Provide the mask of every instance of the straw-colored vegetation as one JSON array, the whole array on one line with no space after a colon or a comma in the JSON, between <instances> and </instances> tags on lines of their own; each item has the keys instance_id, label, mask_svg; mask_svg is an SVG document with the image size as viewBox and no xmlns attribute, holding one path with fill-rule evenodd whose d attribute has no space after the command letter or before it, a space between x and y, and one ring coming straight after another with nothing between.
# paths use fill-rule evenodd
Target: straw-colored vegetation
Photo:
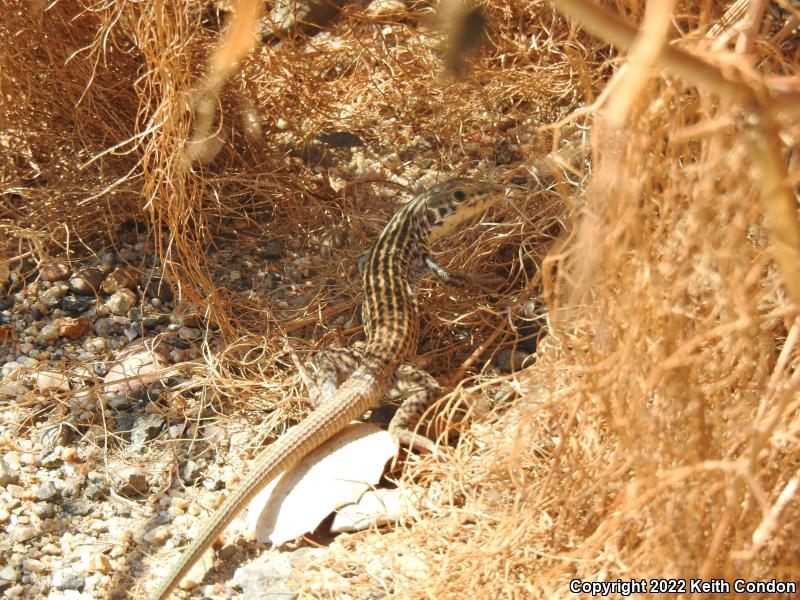
<instances>
[{"instance_id":1,"label":"straw-colored vegetation","mask_svg":"<svg viewBox=\"0 0 800 600\"><path fill-rule=\"evenodd\" d=\"M235 69L220 59L210 77L206 66L220 38L213 5L189 0L168 3L64 1L3 8L0 26L2 92L0 237L7 259L80 256L110 248L123 236L138 235L155 249L185 303L203 315L211 337L226 340L223 353L208 351L201 377L159 408L175 417L202 397L225 416L272 412L272 425L289 414L282 400L301 393L278 336L288 336L298 354L355 339L360 329L351 319L359 304L356 259L399 203L399 191L455 173L526 185L455 242L442 244L443 263L507 279L498 297L465 296L424 281L421 359L452 392L442 402L445 417L483 406L442 461L421 458L407 465L406 478L433 487L438 504L420 523L339 539L329 561L316 565L299 584L309 597L355 597L378 588L402 598L493 598L566 597L571 578L594 581L664 578L790 580L800 572L800 368L800 289L797 191L800 187L800 51L797 8L788 2L605 2L602 15L590 0L486 2L487 40L460 81L443 73L441 37L428 3L409 1L397 14L370 16L367 3L348 4L327 34L254 48ZM233 239L244 252L275 242L290 256L337 256L314 264L304 305L286 307L216 283L225 255L208 251ZM525 322L546 309L548 328L533 365L508 376L497 373L494 357L529 333ZM318 161L316 135L334 130L357 133L365 147L334 152L330 163ZM190 109L209 117L208 136L198 136ZM380 159L395 153L404 165L393 170Z\"/></svg>"}]
</instances>

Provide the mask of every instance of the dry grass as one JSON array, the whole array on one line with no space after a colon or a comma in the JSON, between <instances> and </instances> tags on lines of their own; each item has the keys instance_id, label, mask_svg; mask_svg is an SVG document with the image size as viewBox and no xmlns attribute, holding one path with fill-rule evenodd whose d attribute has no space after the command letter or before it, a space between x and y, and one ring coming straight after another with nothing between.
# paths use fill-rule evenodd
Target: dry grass
<instances>
[{"instance_id":1,"label":"dry grass","mask_svg":"<svg viewBox=\"0 0 800 600\"><path fill-rule=\"evenodd\" d=\"M631 64L541 2L504 1L486 5L489 41L462 82L443 77L436 30L426 27L426 4L411 3L403 19L367 17L363 5L347 6L329 34L253 51L221 89L203 161L186 161L191 113L216 36L201 2L173 3L166 14L154 15L148 3L57 3L43 12L9 13L0 28L3 51L4 119L4 173L0 228L10 256L83 253L77 241L84 240L96 251L117 239L119 222L145 215L150 239L184 296L229 343L226 353L210 357L206 385L224 412L276 406L297 382L287 374L276 333L304 339L310 348L351 341L358 328L337 328L358 306L354 261L396 206L389 170L324 169L302 161L320 131L356 132L380 157L396 151L404 161L424 153L437 172L475 174L502 181L538 171L551 186L545 193L523 193L467 233L470 247L448 247L443 262L504 275L509 283L501 300L453 297L436 284L424 287L423 360L440 379L454 384L474 372L445 402L467 404L478 387L512 394L489 418L474 424L445 462L420 461L408 476L432 483L441 506L413 527L340 539L335 557L302 586L309 596L340 597L378 588L404 598L565 597L571 577L592 581L656 577L790 579L800 572L798 480L800 355L797 195L799 179L797 10L783 1L723 9L711 3L640 4L623 0L606 4L645 32L637 44L625 22L592 14L592 5L576 0L556 2L599 37L633 51ZM314 270L307 304L287 309L216 285L207 248L231 236L246 250L274 240L305 255L317 253L331 228L349 232L337 255ZM541 285L551 328L533 366L513 377L493 377L488 360L501 348L517 343L519 325ZM509 162L494 159L503 140L521 148ZM581 132L588 126L592 156L583 156ZM659 28L668 11L681 32ZM557 167L548 179L543 163Z\"/></svg>"}]
</instances>

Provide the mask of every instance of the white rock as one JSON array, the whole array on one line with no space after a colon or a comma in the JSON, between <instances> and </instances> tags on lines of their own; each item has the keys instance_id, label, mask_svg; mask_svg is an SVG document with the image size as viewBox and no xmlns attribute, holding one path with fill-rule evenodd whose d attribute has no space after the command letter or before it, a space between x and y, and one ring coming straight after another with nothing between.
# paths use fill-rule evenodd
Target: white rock
<instances>
[{"instance_id":1,"label":"white rock","mask_svg":"<svg viewBox=\"0 0 800 600\"><path fill-rule=\"evenodd\" d=\"M11 536L14 541L22 543L28 541L32 539L37 536L37 531L35 527L31 526L16 526L10 529Z\"/></svg>"},{"instance_id":2,"label":"white rock","mask_svg":"<svg viewBox=\"0 0 800 600\"><path fill-rule=\"evenodd\" d=\"M41 391L52 390L68 390L70 389L68 377L62 373L50 371L42 371L37 373L36 373L34 382L36 387Z\"/></svg>"}]
</instances>

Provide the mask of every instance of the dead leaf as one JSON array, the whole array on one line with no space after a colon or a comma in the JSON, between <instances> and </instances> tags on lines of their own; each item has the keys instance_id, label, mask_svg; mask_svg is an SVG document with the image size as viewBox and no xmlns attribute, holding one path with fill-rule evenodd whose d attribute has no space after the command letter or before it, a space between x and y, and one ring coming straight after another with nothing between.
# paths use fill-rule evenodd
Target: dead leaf
<instances>
[{"instance_id":1,"label":"dead leaf","mask_svg":"<svg viewBox=\"0 0 800 600\"><path fill-rule=\"evenodd\" d=\"M378 483L388 462L397 452L397 446L388 433L374 425L361 423L352 423L333 438L313 451L294 468L272 482L251 501L246 520L248 531L253 533L258 541L279 545L315 529L323 519L339 507L355 502L372 486Z\"/></svg>"}]
</instances>

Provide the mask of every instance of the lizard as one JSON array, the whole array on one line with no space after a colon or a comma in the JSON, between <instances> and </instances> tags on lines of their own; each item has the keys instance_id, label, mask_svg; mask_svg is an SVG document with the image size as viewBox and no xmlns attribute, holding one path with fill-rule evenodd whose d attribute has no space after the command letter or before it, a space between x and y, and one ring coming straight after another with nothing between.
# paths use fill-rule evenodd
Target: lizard
<instances>
[{"instance_id":1,"label":"lizard","mask_svg":"<svg viewBox=\"0 0 800 600\"><path fill-rule=\"evenodd\" d=\"M419 437L406 426L420 417L434 398L438 385L433 377L409 363L415 353L419 334L419 314L416 292L417 282L428 271L444 282L462 287L468 286L468 277L446 270L431 257L430 244L452 233L459 224L481 214L505 196L506 188L488 181L454 178L433 187L411 200L391 218L370 250L362 275L363 294L362 315L367 340L362 351L342 349L343 352L322 353L324 368L317 372L321 382L311 394L316 397L317 407L303 420L268 447L256 458L254 467L210 518L173 566L152 596L152 600L165 600L193 565L260 489L371 408L378 406L385 394L394 388L409 395L390 422L389 431L397 441L414 441ZM337 375L348 377L337 387Z\"/></svg>"}]
</instances>

